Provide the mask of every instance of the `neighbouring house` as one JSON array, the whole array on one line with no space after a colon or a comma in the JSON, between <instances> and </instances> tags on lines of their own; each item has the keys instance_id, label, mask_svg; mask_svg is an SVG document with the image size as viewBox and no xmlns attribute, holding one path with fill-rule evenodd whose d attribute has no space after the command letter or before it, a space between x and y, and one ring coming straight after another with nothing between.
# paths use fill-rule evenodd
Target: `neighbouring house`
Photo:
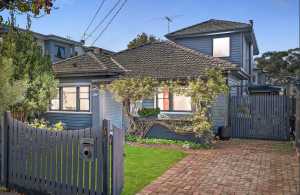
<instances>
[{"instance_id":1,"label":"neighbouring house","mask_svg":"<svg viewBox=\"0 0 300 195\"><path fill-rule=\"evenodd\" d=\"M220 20L211 20L171 33L165 36L171 41L165 41L148 44L132 49L128 49L120 52L107 54L101 50L90 49L93 51L58 62L53 65L54 72L60 81L59 96L52 101L50 111L46 114L48 119L52 122L61 120L70 128L79 128L91 126L92 121L91 116L94 106L91 102L91 98L92 94L90 90L91 86L96 83L107 83L124 75L131 76L151 76L162 80L173 79L187 79L201 76L206 68L213 67L222 67L227 80L227 84L232 87L230 91L231 95L240 95L244 92L235 87L250 83L253 75L253 56L259 53L255 36L253 29L253 22L247 23L243 23ZM161 90L154 97L144 100L140 103L140 107L153 108L160 108L161 111L160 118L176 118L191 114L193 110L190 97L173 94L167 90ZM122 111L122 105L114 100L113 96L107 91L101 92L99 101L101 105L99 109L102 118L110 119L117 127L123 127L125 123ZM217 99L211 111L215 129L226 125L228 110L227 97L221 94Z\"/></svg>"},{"instance_id":2,"label":"neighbouring house","mask_svg":"<svg viewBox=\"0 0 300 195\"><path fill-rule=\"evenodd\" d=\"M31 31L32 34L35 38L38 44L41 48L43 52L45 55L49 55L51 60L53 63L61 60L69 58L74 56L83 54L85 52L84 43L85 42L80 41L80 42L72 40L71 39L51 34L50 35L46 35L39 33ZM2 25L0 29L0 33L4 33L8 31L8 27L4 25ZM27 31L24 29L18 28L18 30L23 31Z\"/></svg>"}]
</instances>

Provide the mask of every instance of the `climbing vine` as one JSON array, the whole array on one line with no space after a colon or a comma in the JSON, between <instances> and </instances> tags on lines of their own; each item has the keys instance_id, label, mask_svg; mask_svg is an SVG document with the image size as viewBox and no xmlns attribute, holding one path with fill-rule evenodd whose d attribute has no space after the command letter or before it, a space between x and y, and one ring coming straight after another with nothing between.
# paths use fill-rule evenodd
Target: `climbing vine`
<instances>
[{"instance_id":1,"label":"climbing vine","mask_svg":"<svg viewBox=\"0 0 300 195\"><path fill-rule=\"evenodd\" d=\"M174 93L191 97L194 110L193 116L189 119L183 119L182 125L174 127L176 130L186 132L193 132L199 135L207 134L211 134L212 122L208 114L209 109L212 105L218 95L226 93L228 89L222 69L216 68L211 68L206 70L204 76L195 79L160 81L156 79L148 77L132 78L125 77L114 81L107 87L114 95L117 100L123 103L123 108L129 120L129 132L146 131L143 129L138 129L148 125L141 125L141 121L136 121L130 110L130 103L134 103L150 97L152 98L157 91L158 88L164 87L168 87L168 89ZM179 124L177 120L175 124Z\"/></svg>"}]
</instances>

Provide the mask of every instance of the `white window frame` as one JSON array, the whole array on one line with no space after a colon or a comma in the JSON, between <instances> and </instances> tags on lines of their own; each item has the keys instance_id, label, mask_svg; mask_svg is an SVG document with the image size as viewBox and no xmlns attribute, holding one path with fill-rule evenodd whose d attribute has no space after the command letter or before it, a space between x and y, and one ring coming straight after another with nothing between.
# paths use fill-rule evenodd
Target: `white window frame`
<instances>
[{"instance_id":1,"label":"white window frame","mask_svg":"<svg viewBox=\"0 0 300 195\"><path fill-rule=\"evenodd\" d=\"M89 113L91 112L92 104L91 106L92 100L91 92L92 88L92 87L90 83L62 83L64 84L60 84L58 88L59 88L59 109L51 109L51 101L50 99L49 111L52 112L57 112L74 113ZM74 110L63 110L63 105L62 89L64 87L76 87L76 109ZM89 87L89 110L80 110L80 102L78 105L78 101L80 101L80 97L79 99L80 93L79 95L80 91L81 90L77 90L78 87Z\"/></svg>"},{"instance_id":2,"label":"white window frame","mask_svg":"<svg viewBox=\"0 0 300 195\"><path fill-rule=\"evenodd\" d=\"M220 37L216 38L213 38L213 44L212 42L213 46L213 57L230 57L231 53L231 38L229 37ZM221 41L222 39L224 40L225 38L227 44L227 40L228 42L228 51L225 52L227 53L223 55L217 54L216 53L217 48L215 47L219 46L214 44L217 44L217 41ZM226 49L227 51L227 48Z\"/></svg>"}]
</instances>

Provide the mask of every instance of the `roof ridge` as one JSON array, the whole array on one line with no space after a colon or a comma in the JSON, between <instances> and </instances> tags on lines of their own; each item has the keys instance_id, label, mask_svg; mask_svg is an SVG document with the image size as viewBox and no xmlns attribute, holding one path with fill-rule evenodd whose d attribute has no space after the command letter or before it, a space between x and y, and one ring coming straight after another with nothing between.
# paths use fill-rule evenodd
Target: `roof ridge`
<instances>
[{"instance_id":1,"label":"roof ridge","mask_svg":"<svg viewBox=\"0 0 300 195\"><path fill-rule=\"evenodd\" d=\"M132 48L128 48L120 51L113 54L111 55L114 56L122 53L133 50L146 46L153 44L157 44L165 41L155 41L153 42L146 43L137 47Z\"/></svg>"},{"instance_id":2,"label":"roof ridge","mask_svg":"<svg viewBox=\"0 0 300 195\"><path fill-rule=\"evenodd\" d=\"M122 69L126 72L130 71L132 71L125 68L125 67L120 64L117 60L113 59L112 55L110 58L112 62L118 66L118 67Z\"/></svg>"},{"instance_id":3,"label":"roof ridge","mask_svg":"<svg viewBox=\"0 0 300 195\"><path fill-rule=\"evenodd\" d=\"M222 22L228 22L247 25L251 26L249 25L251 24L240 22L232 21L228 20L214 19L210 19L208 20L194 24L195 25L188 26L183 28L167 34L164 36L167 37L171 36L176 33L189 29L199 25L211 22L221 21Z\"/></svg>"},{"instance_id":4,"label":"roof ridge","mask_svg":"<svg viewBox=\"0 0 300 195\"><path fill-rule=\"evenodd\" d=\"M103 66L101 67L105 70L107 70L107 68L98 58L93 52L87 52L86 54L92 58L101 66Z\"/></svg>"},{"instance_id":5,"label":"roof ridge","mask_svg":"<svg viewBox=\"0 0 300 195\"><path fill-rule=\"evenodd\" d=\"M237 67L237 65L226 60L225 60L215 57L205 54L204 54L200 52L183 46L176 43L172 41L165 41L165 42L178 48L182 49L186 51L202 57L205 57L220 63L225 63L234 67Z\"/></svg>"}]
</instances>

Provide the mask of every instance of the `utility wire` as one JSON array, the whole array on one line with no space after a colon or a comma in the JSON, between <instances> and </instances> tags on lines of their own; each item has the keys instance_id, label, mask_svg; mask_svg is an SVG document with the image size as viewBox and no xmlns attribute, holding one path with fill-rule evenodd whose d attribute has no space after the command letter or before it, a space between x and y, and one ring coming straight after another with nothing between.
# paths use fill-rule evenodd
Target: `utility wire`
<instances>
[{"instance_id":1,"label":"utility wire","mask_svg":"<svg viewBox=\"0 0 300 195\"><path fill-rule=\"evenodd\" d=\"M113 21L125 5L126 4L128 0L125 0L117 11L106 26L104 28L93 42L92 44L93 46L103 34L108 28Z\"/></svg>"},{"instance_id":2,"label":"utility wire","mask_svg":"<svg viewBox=\"0 0 300 195\"><path fill-rule=\"evenodd\" d=\"M92 32L85 37L85 40L89 39L97 30L105 21L111 14L116 8L119 4L120 4L121 0L118 0L114 5L105 16L98 24L93 30Z\"/></svg>"},{"instance_id":3,"label":"utility wire","mask_svg":"<svg viewBox=\"0 0 300 195\"><path fill-rule=\"evenodd\" d=\"M102 0L98 7L98 8L95 13L92 19L88 25L85 31L84 32L82 37L83 37L84 40L85 38L85 36L87 32L95 20L100 11L104 4L106 0Z\"/></svg>"}]
</instances>

